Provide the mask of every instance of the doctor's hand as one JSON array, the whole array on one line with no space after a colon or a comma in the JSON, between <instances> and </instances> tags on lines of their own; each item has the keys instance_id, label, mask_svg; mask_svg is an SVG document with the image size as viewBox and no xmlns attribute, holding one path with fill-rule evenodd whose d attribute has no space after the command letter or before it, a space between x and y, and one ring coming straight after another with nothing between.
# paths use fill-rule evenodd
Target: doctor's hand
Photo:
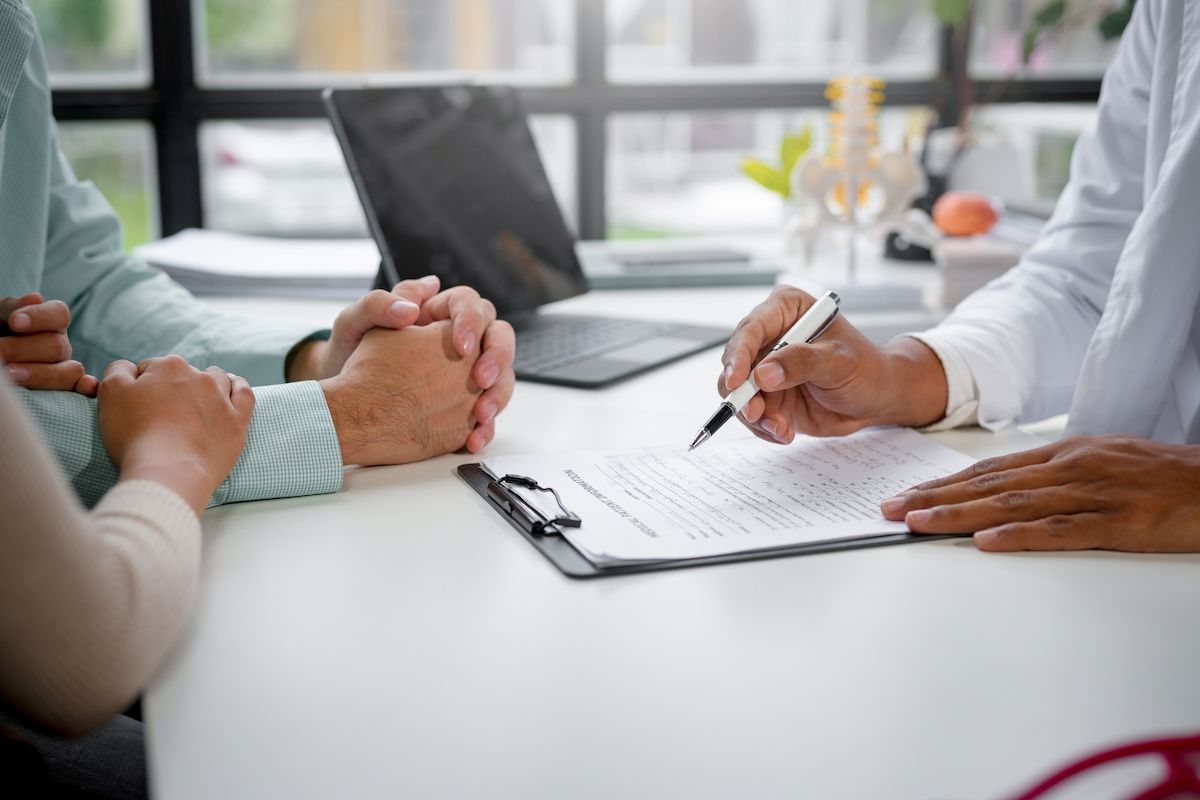
<instances>
[{"instance_id":1,"label":"doctor's hand","mask_svg":"<svg viewBox=\"0 0 1200 800\"><path fill-rule=\"evenodd\" d=\"M479 356L463 357L455 347L452 324L446 320L396 331L378 329L367 332L339 375L321 381L341 448L343 463L363 465L398 464L421 460L464 448L475 452L483 448L494 432L494 422L478 419L476 409L484 392L472 375Z\"/></svg>"},{"instance_id":2,"label":"doctor's hand","mask_svg":"<svg viewBox=\"0 0 1200 800\"><path fill-rule=\"evenodd\" d=\"M71 318L69 308L59 300L45 302L41 294L33 293L18 297L0 298L0 360L6 363L9 376L16 384L31 389L74 391L94 397L99 383L95 377L88 375L80 362L71 360L72 350L67 331Z\"/></svg>"},{"instance_id":3,"label":"doctor's hand","mask_svg":"<svg viewBox=\"0 0 1200 800\"><path fill-rule=\"evenodd\" d=\"M980 549L993 551L1102 549L1138 552L1200 552L1200 445L1170 445L1124 435L1072 437L1038 449L983 461L955 475L922 484L882 503L886 518L903 521L916 533L976 532L973 539Z\"/></svg>"},{"instance_id":4,"label":"doctor's hand","mask_svg":"<svg viewBox=\"0 0 1200 800\"><path fill-rule=\"evenodd\" d=\"M744 408L739 418L759 437L771 442L790 443L797 434L824 436L846 435L867 426L886 424L922 426L938 421L945 411L947 388L945 373L937 356L920 341L901 337L882 348L872 343L840 314L826 332L812 344L794 343L768 356L772 347L815 301L811 295L792 287L779 287L739 323L722 356L724 370L717 384L722 397L746 381L753 370L760 392Z\"/></svg>"}]
</instances>

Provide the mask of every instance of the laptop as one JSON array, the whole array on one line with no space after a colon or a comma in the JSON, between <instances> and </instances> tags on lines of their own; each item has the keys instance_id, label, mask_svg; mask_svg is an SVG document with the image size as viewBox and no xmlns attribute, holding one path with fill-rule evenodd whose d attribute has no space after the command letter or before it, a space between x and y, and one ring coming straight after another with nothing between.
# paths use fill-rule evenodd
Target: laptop
<instances>
[{"instance_id":1,"label":"laptop","mask_svg":"<svg viewBox=\"0 0 1200 800\"><path fill-rule=\"evenodd\" d=\"M542 306L587 292L590 287L581 267L573 239L554 197L519 100L511 88L455 85L327 89L322 97L382 257L381 280L388 286L407 278L436 273L444 286L469 285L494 303L500 316L516 329L516 374L519 379L584 388L602 387L727 341L730 330L663 321L539 312Z\"/></svg>"}]
</instances>

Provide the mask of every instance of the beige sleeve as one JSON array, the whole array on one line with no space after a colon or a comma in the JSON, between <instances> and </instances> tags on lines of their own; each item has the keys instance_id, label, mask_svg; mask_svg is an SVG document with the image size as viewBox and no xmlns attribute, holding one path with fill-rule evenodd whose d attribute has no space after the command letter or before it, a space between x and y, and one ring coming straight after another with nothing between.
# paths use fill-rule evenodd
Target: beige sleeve
<instances>
[{"instance_id":1,"label":"beige sleeve","mask_svg":"<svg viewBox=\"0 0 1200 800\"><path fill-rule=\"evenodd\" d=\"M49 727L72 735L85 732L127 706L143 688L182 630L194 597L200 558L200 531L197 516L176 493L153 481L129 481L117 485L90 514L85 512L54 463L8 385L0 379L0 691L0 700Z\"/></svg>"}]
</instances>

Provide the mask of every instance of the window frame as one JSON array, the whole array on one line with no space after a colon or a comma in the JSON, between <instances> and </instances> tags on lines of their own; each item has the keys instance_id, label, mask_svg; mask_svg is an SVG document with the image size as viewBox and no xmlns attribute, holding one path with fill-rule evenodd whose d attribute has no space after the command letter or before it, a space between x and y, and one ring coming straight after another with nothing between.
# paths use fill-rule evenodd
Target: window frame
<instances>
[{"instance_id":1,"label":"window frame","mask_svg":"<svg viewBox=\"0 0 1200 800\"><path fill-rule=\"evenodd\" d=\"M151 85L146 88L82 88L53 90L53 111L58 120L144 120L155 129L160 229L164 236L204 224L201 190L200 123L214 120L311 119L324 117L319 88L253 88L207 87L197 84L194 3L177 0L148 0ZM577 135L577 215L581 239L601 239L607 235L606 194L607 128L609 115L628 112L725 111L825 107L825 82L745 82L633 84L607 81L607 0L574 0L575 76L572 84L517 87L529 113L566 115L574 118ZM1034 102L1074 103L1098 101L1100 78L1024 78L974 80L972 99L999 103ZM925 80L897 80L888 84L885 105L931 106L943 125L958 124L964 102L953 89L950 28L941 33L937 73Z\"/></svg>"}]
</instances>

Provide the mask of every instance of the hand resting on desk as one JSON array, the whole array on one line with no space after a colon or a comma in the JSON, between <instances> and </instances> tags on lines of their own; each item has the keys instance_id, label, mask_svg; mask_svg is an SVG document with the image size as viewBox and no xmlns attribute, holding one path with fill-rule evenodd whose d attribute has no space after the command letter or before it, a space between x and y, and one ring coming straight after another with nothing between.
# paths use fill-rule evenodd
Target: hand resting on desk
<instances>
[{"instance_id":1,"label":"hand resting on desk","mask_svg":"<svg viewBox=\"0 0 1200 800\"><path fill-rule=\"evenodd\" d=\"M976 531L974 540L978 548L991 551L1101 549L1143 552L1200 552L1200 446L1166 444L1129 436L1072 437L1042 448L981 462L960 473L918 486L880 504L886 518L905 521L911 531L929 534ZM878 348L840 316L826 334L812 344L792 344L767 357L769 350L815 299L800 290L781 286L740 322L723 355L724 370L717 385L723 397L747 379L757 359L764 359L753 371L762 392L746 406L740 419L762 440L789 444L797 433L821 436L841 436L867 426L890 424L918 427L938 422L944 414L948 390L945 372L934 352L916 339L902 338Z\"/></svg>"},{"instance_id":2,"label":"hand resting on desk","mask_svg":"<svg viewBox=\"0 0 1200 800\"><path fill-rule=\"evenodd\" d=\"M339 313L328 342L306 342L289 359L288 380L322 380L342 445L344 462L363 465L405 463L464 448L478 453L494 438L496 417L510 402L516 380L512 367L516 344L511 326L497 319L494 305L469 287L455 287L442 292L436 276L400 282L391 292L376 289ZM448 433L453 426L439 418L439 403L453 404L466 398L467 384L457 380L457 368L450 363L467 365L471 380L471 426L461 439ZM437 337L405 337L389 346L376 342L372 350L396 348L392 358L355 359L365 343L375 335L426 327L437 327ZM437 352L434 362L442 363L450 370L445 377L451 384L435 390L436 366L420 361L432 371L424 384L412 384L414 361ZM427 441L418 446L409 427L420 428L432 424ZM356 410L350 399L385 405ZM446 353L438 343L444 335L450 348ZM398 402L389 413L381 413L389 402ZM332 407L341 402L342 421ZM436 391L449 391L453 396L432 396ZM399 393L390 401L380 393Z\"/></svg>"}]
</instances>

